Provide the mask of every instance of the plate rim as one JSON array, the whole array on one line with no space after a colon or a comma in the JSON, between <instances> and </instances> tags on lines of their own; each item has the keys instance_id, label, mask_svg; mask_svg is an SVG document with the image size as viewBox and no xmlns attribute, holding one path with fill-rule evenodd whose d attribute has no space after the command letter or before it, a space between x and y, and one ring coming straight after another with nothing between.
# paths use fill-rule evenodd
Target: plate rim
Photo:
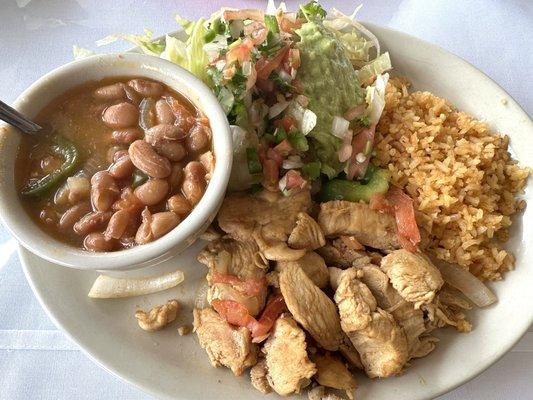
<instances>
[{"instance_id":1,"label":"plate rim","mask_svg":"<svg viewBox=\"0 0 533 400\"><path fill-rule=\"evenodd\" d=\"M17 242L18 247L17 251L25 277L34 295L47 315L57 328L79 347L80 351L97 365L112 375L142 391L147 394L158 398L179 399L179 394L172 396L137 381L130 376L121 372L112 366L99 355L93 353L80 343L80 340L73 336L63 324L59 322L52 310L48 308L46 299L34 280L33 272L27 257L34 254ZM390 34L397 35L426 46L430 46L434 49L453 58L463 66L476 72L492 89L503 92L507 96L508 100L529 122L529 129L533 131L533 123L530 116L518 102L503 88L493 79L484 72L463 58L448 50L438 45L399 30L385 26L364 21L360 22L371 30L380 30ZM515 335L513 339L507 342L505 346L501 346L496 353L491 356L484 365L472 368L453 384L438 390L428 389L424 397L418 399L430 399L450 392L472 380L492 366L511 350L528 331L529 327L533 324L533 313L531 313L528 323L524 324L525 328ZM179 29L167 34L172 35L178 34L183 30Z\"/></svg>"}]
</instances>

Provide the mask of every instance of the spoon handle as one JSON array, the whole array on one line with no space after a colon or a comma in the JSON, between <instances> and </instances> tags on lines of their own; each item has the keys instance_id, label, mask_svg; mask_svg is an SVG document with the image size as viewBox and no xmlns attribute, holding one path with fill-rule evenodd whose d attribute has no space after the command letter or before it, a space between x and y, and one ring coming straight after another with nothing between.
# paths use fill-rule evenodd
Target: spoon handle
<instances>
[{"instance_id":1,"label":"spoon handle","mask_svg":"<svg viewBox=\"0 0 533 400\"><path fill-rule=\"evenodd\" d=\"M34 134L42 129L40 126L30 120L8 105L0 100L0 119L12 125L20 130L25 133L30 134Z\"/></svg>"}]
</instances>

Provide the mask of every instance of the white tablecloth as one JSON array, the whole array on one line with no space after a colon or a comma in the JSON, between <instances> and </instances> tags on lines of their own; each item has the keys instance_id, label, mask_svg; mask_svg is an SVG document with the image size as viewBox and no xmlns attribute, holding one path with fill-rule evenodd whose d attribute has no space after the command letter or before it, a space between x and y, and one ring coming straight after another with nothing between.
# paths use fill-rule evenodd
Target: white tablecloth
<instances>
[{"instance_id":1,"label":"white tablecloth","mask_svg":"<svg viewBox=\"0 0 533 400\"><path fill-rule=\"evenodd\" d=\"M14 100L29 84L48 71L72 59L72 44L92 48L95 40L114 32L141 32L143 27L150 27L156 35L177 29L172 15L177 11L186 17L195 18L213 11L222 6L262 7L267 1L175 0L157 1L125 0L103 1L71 0L0 0L0 99L9 102ZM14 239L0 226L0 399L148 399L146 394L110 375L93 363L51 323L32 294L21 270ZM499 0L441 0L437 1L415 0L368 0L360 13L361 19L401 30L437 44L464 58L493 78L517 100L531 116L533 109L531 74L533 67L533 2L526 0L505 1ZM514 349L479 377L441 398L446 400L459 399L533 399L533 333L529 332ZM322 2L349 13L356 3L338 0ZM128 45L118 45L114 48L126 49ZM298 2L288 1L290 7Z\"/></svg>"}]
</instances>

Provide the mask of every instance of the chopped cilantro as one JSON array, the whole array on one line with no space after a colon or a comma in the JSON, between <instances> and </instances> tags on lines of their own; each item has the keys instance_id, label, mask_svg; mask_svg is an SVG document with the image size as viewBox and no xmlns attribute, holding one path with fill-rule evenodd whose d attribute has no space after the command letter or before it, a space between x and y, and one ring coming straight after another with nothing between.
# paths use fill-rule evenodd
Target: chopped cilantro
<instances>
[{"instance_id":1,"label":"chopped cilantro","mask_svg":"<svg viewBox=\"0 0 533 400\"><path fill-rule=\"evenodd\" d=\"M301 170L304 175L311 180L317 179L320 175L321 164L320 161L315 161L302 165Z\"/></svg>"},{"instance_id":2,"label":"chopped cilantro","mask_svg":"<svg viewBox=\"0 0 533 400\"><path fill-rule=\"evenodd\" d=\"M327 13L317 1L313 0L308 3L304 5L300 5L299 9L297 16L300 18L304 18L309 21L318 19L321 20L325 18Z\"/></svg>"},{"instance_id":3,"label":"chopped cilantro","mask_svg":"<svg viewBox=\"0 0 533 400\"><path fill-rule=\"evenodd\" d=\"M363 127L368 127L370 126L370 122L369 117L368 115L364 115L356 120L359 125Z\"/></svg>"},{"instance_id":4,"label":"chopped cilantro","mask_svg":"<svg viewBox=\"0 0 533 400\"><path fill-rule=\"evenodd\" d=\"M287 134L287 138L293 147L294 148L299 151L305 152L309 149L309 145L306 137L301 132L294 130Z\"/></svg>"},{"instance_id":5,"label":"chopped cilantro","mask_svg":"<svg viewBox=\"0 0 533 400\"><path fill-rule=\"evenodd\" d=\"M273 81L276 85L279 90L283 93L287 93L295 90L294 86L292 85L288 82L280 77L278 73L274 71L270 74L269 79Z\"/></svg>"}]
</instances>

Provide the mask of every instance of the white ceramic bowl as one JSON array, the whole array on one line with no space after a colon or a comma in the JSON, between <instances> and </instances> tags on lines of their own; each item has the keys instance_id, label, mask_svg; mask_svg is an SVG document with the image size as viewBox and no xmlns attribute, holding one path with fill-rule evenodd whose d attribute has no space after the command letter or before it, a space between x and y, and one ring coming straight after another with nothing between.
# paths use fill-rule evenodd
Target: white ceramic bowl
<instances>
[{"instance_id":1,"label":"white ceramic bowl","mask_svg":"<svg viewBox=\"0 0 533 400\"><path fill-rule=\"evenodd\" d=\"M187 97L191 102L208 116L213 134L213 149L217 160L212 178L202 199L189 216L170 232L161 238L151 243L125 250L106 253L93 253L67 245L53 238L38 228L21 206L14 184L14 166L21 133L14 128L5 126L0 129L0 214L5 225L23 246L40 257L57 264L78 269L97 270L126 270L140 268L160 262L183 250L194 242L213 220L224 197L232 166L232 141L228 123L225 114L209 88L189 72L178 66L165 60L140 54L129 53L121 54L98 55L70 63L54 70L38 80L20 95L13 106L31 119L54 98L71 88L89 81L99 80L108 77L120 77L127 76L144 77L159 81Z\"/></svg>"}]
</instances>

